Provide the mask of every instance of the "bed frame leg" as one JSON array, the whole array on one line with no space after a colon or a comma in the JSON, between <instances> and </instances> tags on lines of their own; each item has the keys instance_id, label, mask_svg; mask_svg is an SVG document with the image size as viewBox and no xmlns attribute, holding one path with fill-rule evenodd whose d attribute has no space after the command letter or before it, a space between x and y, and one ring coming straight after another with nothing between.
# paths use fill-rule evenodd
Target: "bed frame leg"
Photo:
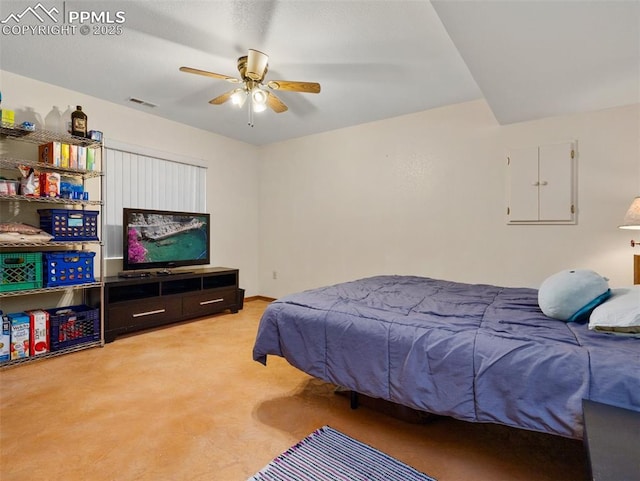
<instances>
[{"instance_id":1,"label":"bed frame leg","mask_svg":"<svg viewBox=\"0 0 640 481\"><path fill-rule=\"evenodd\" d=\"M359 404L358 393L354 391L350 391L350 406L353 410L357 409Z\"/></svg>"}]
</instances>

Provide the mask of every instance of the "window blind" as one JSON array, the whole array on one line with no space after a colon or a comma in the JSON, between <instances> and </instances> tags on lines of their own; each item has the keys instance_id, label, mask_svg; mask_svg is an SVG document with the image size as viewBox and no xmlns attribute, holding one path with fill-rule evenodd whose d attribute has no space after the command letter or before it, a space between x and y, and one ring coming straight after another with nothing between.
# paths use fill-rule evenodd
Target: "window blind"
<instances>
[{"instance_id":1,"label":"window blind","mask_svg":"<svg viewBox=\"0 0 640 481\"><path fill-rule=\"evenodd\" d=\"M183 161L173 160L111 147L105 147L105 159L103 171L105 172L105 202L103 208L105 232L103 236L106 258L122 258L122 209L127 207L194 212L206 212L206 167L190 164Z\"/></svg>"}]
</instances>

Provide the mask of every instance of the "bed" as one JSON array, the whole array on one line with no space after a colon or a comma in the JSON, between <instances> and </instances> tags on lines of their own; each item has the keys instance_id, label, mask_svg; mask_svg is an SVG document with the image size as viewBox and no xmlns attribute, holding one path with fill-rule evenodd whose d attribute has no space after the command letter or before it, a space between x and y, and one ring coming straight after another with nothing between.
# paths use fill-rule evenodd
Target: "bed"
<instances>
[{"instance_id":1,"label":"bed","mask_svg":"<svg viewBox=\"0 0 640 481\"><path fill-rule=\"evenodd\" d=\"M467 421L494 423L578 439L583 437L582 399L586 399L640 411L640 339L597 332L589 329L586 323L563 322L544 316L538 304L538 291L533 289L462 283L415 276L376 276L289 295L271 303L261 318L253 350L253 359L266 365L268 354L283 357L293 366L315 377L361 394L389 401L415 409Z\"/></svg>"}]
</instances>

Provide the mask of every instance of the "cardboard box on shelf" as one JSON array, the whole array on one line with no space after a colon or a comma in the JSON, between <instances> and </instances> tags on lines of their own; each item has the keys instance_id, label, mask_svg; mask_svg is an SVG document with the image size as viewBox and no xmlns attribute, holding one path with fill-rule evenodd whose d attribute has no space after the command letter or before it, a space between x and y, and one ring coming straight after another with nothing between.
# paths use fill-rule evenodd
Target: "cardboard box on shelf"
<instances>
[{"instance_id":1,"label":"cardboard box on shelf","mask_svg":"<svg viewBox=\"0 0 640 481\"><path fill-rule=\"evenodd\" d=\"M0 338L0 362L10 360L10 352L11 330L11 324L9 319L7 315L1 315Z\"/></svg>"},{"instance_id":2,"label":"cardboard box on shelf","mask_svg":"<svg viewBox=\"0 0 640 481\"><path fill-rule=\"evenodd\" d=\"M49 314L43 310L33 310L31 311L27 311L30 317L30 355L33 356L49 352L49 331Z\"/></svg>"},{"instance_id":3,"label":"cardboard box on shelf","mask_svg":"<svg viewBox=\"0 0 640 481\"><path fill-rule=\"evenodd\" d=\"M10 124L14 124L15 120L15 113L13 110L5 109L0 109L1 122L3 123Z\"/></svg>"},{"instance_id":4,"label":"cardboard box on shelf","mask_svg":"<svg viewBox=\"0 0 640 481\"><path fill-rule=\"evenodd\" d=\"M78 167L78 157L77 159L78 146L74 145L69 145L69 168L73 169L77 169Z\"/></svg>"},{"instance_id":5,"label":"cardboard box on shelf","mask_svg":"<svg viewBox=\"0 0 640 481\"><path fill-rule=\"evenodd\" d=\"M87 170L87 148L83 146L78 146L77 151L77 168L80 170Z\"/></svg>"},{"instance_id":6,"label":"cardboard box on shelf","mask_svg":"<svg viewBox=\"0 0 640 481\"><path fill-rule=\"evenodd\" d=\"M71 167L70 166L70 148L69 144L63 143L61 143L61 150L60 167L67 168Z\"/></svg>"},{"instance_id":7,"label":"cardboard box on shelf","mask_svg":"<svg viewBox=\"0 0 640 481\"><path fill-rule=\"evenodd\" d=\"M96 153L97 149L89 148L88 147L86 154L86 170L92 171L96 170Z\"/></svg>"},{"instance_id":8,"label":"cardboard box on shelf","mask_svg":"<svg viewBox=\"0 0 640 481\"><path fill-rule=\"evenodd\" d=\"M11 360L29 357L30 349L30 318L26 313L22 312L18 313L9 314L8 317L10 321L11 329L10 358Z\"/></svg>"},{"instance_id":9,"label":"cardboard box on shelf","mask_svg":"<svg viewBox=\"0 0 640 481\"><path fill-rule=\"evenodd\" d=\"M61 166L61 143L57 141L53 141L46 144L39 145L39 161L45 163L58 167Z\"/></svg>"},{"instance_id":10,"label":"cardboard box on shelf","mask_svg":"<svg viewBox=\"0 0 640 481\"><path fill-rule=\"evenodd\" d=\"M60 193L61 177L59 173L49 172L44 172L40 174L40 195L43 197L47 197L56 198L60 197Z\"/></svg>"}]
</instances>

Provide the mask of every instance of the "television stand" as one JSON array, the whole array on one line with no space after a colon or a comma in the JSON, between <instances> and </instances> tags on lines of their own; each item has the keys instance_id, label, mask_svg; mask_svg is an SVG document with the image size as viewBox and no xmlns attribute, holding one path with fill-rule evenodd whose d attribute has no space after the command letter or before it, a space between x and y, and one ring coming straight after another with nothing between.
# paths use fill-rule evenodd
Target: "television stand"
<instances>
[{"instance_id":1,"label":"television stand","mask_svg":"<svg viewBox=\"0 0 640 481\"><path fill-rule=\"evenodd\" d=\"M208 316L229 310L233 313L237 313L240 307L239 273L238 269L215 267L190 272L174 271L169 275L161 274L154 276L127 278L117 276L105 278L104 295L104 342L112 342L118 335L164 325L189 319Z\"/></svg>"},{"instance_id":2,"label":"television stand","mask_svg":"<svg viewBox=\"0 0 640 481\"><path fill-rule=\"evenodd\" d=\"M169 276L181 274L190 274L194 272L190 271L173 271L169 269L163 269L155 272L156 277L157 276Z\"/></svg>"}]
</instances>

